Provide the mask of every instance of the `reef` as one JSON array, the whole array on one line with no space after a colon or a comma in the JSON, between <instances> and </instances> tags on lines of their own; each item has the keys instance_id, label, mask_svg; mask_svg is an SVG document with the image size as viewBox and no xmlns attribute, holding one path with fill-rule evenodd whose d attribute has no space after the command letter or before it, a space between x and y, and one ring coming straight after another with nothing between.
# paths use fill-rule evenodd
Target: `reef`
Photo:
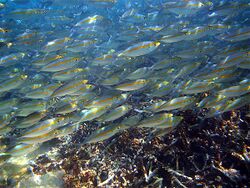
<instances>
[{"instance_id":1,"label":"reef","mask_svg":"<svg viewBox=\"0 0 250 188\"><path fill-rule=\"evenodd\" d=\"M92 187L197 187L250 187L250 131L249 127L250 119L245 112L248 111L249 106L237 110L231 111L223 114L219 117L206 119L201 121L205 110L198 113L191 111L180 112L184 119L182 123L175 129L163 136L155 136L152 129L131 128L120 133L101 143L82 145L81 142L95 129L96 125L83 124L76 133L71 134L69 138L62 140L57 145L57 153L56 160L52 159L47 155L43 155L38 158L33 166L33 172L40 175L53 171L64 171L63 179L65 187L69 188Z\"/></svg>"}]
</instances>

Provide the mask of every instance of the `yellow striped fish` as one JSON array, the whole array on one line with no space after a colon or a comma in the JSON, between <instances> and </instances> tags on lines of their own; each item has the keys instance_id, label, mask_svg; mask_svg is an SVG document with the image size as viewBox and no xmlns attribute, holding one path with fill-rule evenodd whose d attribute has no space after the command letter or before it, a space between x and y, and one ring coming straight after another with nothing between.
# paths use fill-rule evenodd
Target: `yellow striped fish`
<instances>
[{"instance_id":1,"label":"yellow striped fish","mask_svg":"<svg viewBox=\"0 0 250 188\"><path fill-rule=\"evenodd\" d=\"M51 52L60 50L64 48L71 39L72 38L66 37L65 38L61 38L53 40L49 42L43 47L42 51L46 53L50 53Z\"/></svg>"},{"instance_id":2,"label":"yellow striped fish","mask_svg":"<svg viewBox=\"0 0 250 188\"><path fill-rule=\"evenodd\" d=\"M195 101L196 98L191 96L183 96L185 97L180 97L172 99L171 100L166 102L163 104L157 109L156 108L156 112L165 111L165 110L168 111L177 109L184 108L191 104Z\"/></svg>"},{"instance_id":3,"label":"yellow striped fish","mask_svg":"<svg viewBox=\"0 0 250 188\"><path fill-rule=\"evenodd\" d=\"M144 79L138 79L138 80L126 82L127 83L123 83L116 86L114 87L118 90L125 91L131 91L138 90L146 86L149 81L148 81Z\"/></svg>"},{"instance_id":4,"label":"yellow striped fish","mask_svg":"<svg viewBox=\"0 0 250 188\"><path fill-rule=\"evenodd\" d=\"M153 127L157 125L159 125L165 122L166 119L172 117L173 115L174 114L166 113L163 113L159 114L155 114L140 121L137 125L139 127Z\"/></svg>"},{"instance_id":5,"label":"yellow striped fish","mask_svg":"<svg viewBox=\"0 0 250 188\"><path fill-rule=\"evenodd\" d=\"M43 118L46 116L46 111L42 111L40 112L35 112L25 117L19 118L11 124L13 125L11 126L15 126L14 127L22 129L22 128L26 128L30 127L41 120Z\"/></svg>"},{"instance_id":6,"label":"yellow striped fish","mask_svg":"<svg viewBox=\"0 0 250 188\"><path fill-rule=\"evenodd\" d=\"M19 116L27 116L32 113L35 112L43 111L47 109L46 108L47 102L43 100L30 100L32 101L28 101L20 103L17 107L18 109L16 111L16 115Z\"/></svg>"},{"instance_id":7,"label":"yellow striped fish","mask_svg":"<svg viewBox=\"0 0 250 188\"><path fill-rule=\"evenodd\" d=\"M62 55L54 54L50 55L52 54L47 55L42 57L39 56L36 60L35 60L31 62L33 66L38 67L44 66L56 60L63 58L63 56Z\"/></svg>"},{"instance_id":8,"label":"yellow striped fish","mask_svg":"<svg viewBox=\"0 0 250 188\"><path fill-rule=\"evenodd\" d=\"M232 42L236 42L246 40L250 38L250 27L244 27L246 28L241 28L237 30L223 38L224 40Z\"/></svg>"},{"instance_id":9,"label":"yellow striped fish","mask_svg":"<svg viewBox=\"0 0 250 188\"><path fill-rule=\"evenodd\" d=\"M81 80L77 79L79 80L75 80L69 81L69 82L62 85L62 86L55 90L51 96L51 97L55 97L69 95L74 93L79 90L83 87L85 87L85 85L88 81L89 80L79 79Z\"/></svg>"},{"instance_id":10,"label":"yellow striped fish","mask_svg":"<svg viewBox=\"0 0 250 188\"><path fill-rule=\"evenodd\" d=\"M188 84L182 91L183 94L193 94L205 92L210 90L216 87L217 84L213 82L207 81L198 81L194 82L189 82Z\"/></svg>"},{"instance_id":11,"label":"yellow striped fish","mask_svg":"<svg viewBox=\"0 0 250 188\"><path fill-rule=\"evenodd\" d=\"M7 153L14 157L26 155L32 152L37 149L39 145L31 144L21 144L23 143L19 144L10 149L5 153Z\"/></svg>"},{"instance_id":12,"label":"yellow striped fish","mask_svg":"<svg viewBox=\"0 0 250 188\"><path fill-rule=\"evenodd\" d=\"M58 107L54 110L54 113L57 114L65 114L73 112L78 109L78 102L76 101L72 101L74 102L69 102Z\"/></svg>"},{"instance_id":13,"label":"yellow striped fish","mask_svg":"<svg viewBox=\"0 0 250 188\"><path fill-rule=\"evenodd\" d=\"M11 54L0 58L0 66L6 66L4 67L12 65L16 63L25 57L25 53L19 52L17 53L13 53Z\"/></svg>"},{"instance_id":14,"label":"yellow striped fish","mask_svg":"<svg viewBox=\"0 0 250 188\"><path fill-rule=\"evenodd\" d=\"M20 100L17 98L11 98L9 99L1 100L0 103L0 114L2 114L6 112L7 110L7 112L13 110L14 106L15 108L16 106L19 102Z\"/></svg>"},{"instance_id":15,"label":"yellow striped fish","mask_svg":"<svg viewBox=\"0 0 250 188\"><path fill-rule=\"evenodd\" d=\"M225 89L218 91L219 94L224 96L227 97L235 97L243 95L250 92L250 82L246 82L248 83L243 83L238 85L229 87Z\"/></svg>"},{"instance_id":16,"label":"yellow striped fish","mask_svg":"<svg viewBox=\"0 0 250 188\"><path fill-rule=\"evenodd\" d=\"M81 122L90 121L95 119L99 117L105 113L107 112L110 107L111 106L103 106L99 107L96 107L88 109L85 109L80 112L81 116L81 120L80 120Z\"/></svg>"},{"instance_id":17,"label":"yellow striped fish","mask_svg":"<svg viewBox=\"0 0 250 188\"><path fill-rule=\"evenodd\" d=\"M34 137L42 135L48 133L53 130L59 127L64 125L65 124L67 120L63 117L56 117L54 118L48 119L41 122L40 122L33 127L31 127L21 136L24 137Z\"/></svg>"},{"instance_id":18,"label":"yellow striped fish","mask_svg":"<svg viewBox=\"0 0 250 188\"><path fill-rule=\"evenodd\" d=\"M56 129L53 130L47 133L42 134L38 136L30 137L19 137L17 140L18 143L27 144L35 144L42 143L57 137L59 135L59 131Z\"/></svg>"},{"instance_id":19,"label":"yellow striped fish","mask_svg":"<svg viewBox=\"0 0 250 188\"><path fill-rule=\"evenodd\" d=\"M66 81L72 79L74 77L75 77L80 74L84 74L88 73L89 69L87 68L70 68L72 69L61 70L63 71L56 72L52 75L52 79L62 81Z\"/></svg>"},{"instance_id":20,"label":"yellow striped fish","mask_svg":"<svg viewBox=\"0 0 250 188\"><path fill-rule=\"evenodd\" d=\"M107 139L119 132L120 128L120 126L116 124L114 124L109 126L103 127L99 129L94 132L84 140L84 144L90 143L94 143L102 141Z\"/></svg>"},{"instance_id":21,"label":"yellow striped fish","mask_svg":"<svg viewBox=\"0 0 250 188\"><path fill-rule=\"evenodd\" d=\"M91 84L86 84L82 86L79 90L75 92L70 94L71 96L75 96L84 95L85 93L89 93L91 91L95 89L95 86Z\"/></svg>"},{"instance_id":22,"label":"yellow striped fish","mask_svg":"<svg viewBox=\"0 0 250 188\"><path fill-rule=\"evenodd\" d=\"M99 65L103 66L105 65L112 64L115 60L115 55L113 54L106 54L102 55L98 57L97 57L92 61L91 65L97 66Z\"/></svg>"},{"instance_id":23,"label":"yellow striped fish","mask_svg":"<svg viewBox=\"0 0 250 188\"><path fill-rule=\"evenodd\" d=\"M135 57L145 55L157 49L160 44L160 42L156 41L148 41L144 42L141 42L134 45L126 49L119 54L118 53L118 57L122 56Z\"/></svg>"},{"instance_id":24,"label":"yellow striped fish","mask_svg":"<svg viewBox=\"0 0 250 188\"><path fill-rule=\"evenodd\" d=\"M27 98L34 99L43 99L47 97L50 97L55 90L63 84L57 83L53 83L36 89L35 89L25 94L26 99Z\"/></svg>"},{"instance_id":25,"label":"yellow striped fish","mask_svg":"<svg viewBox=\"0 0 250 188\"><path fill-rule=\"evenodd\" d=\"M28 75L22 75L24 74L13 77L1 82L0 85L0 92L11 91L9 90L15 89L17 88L23 84L24 84L28 77Z\"/></svg>"},{"instance_id":26,"label":"yellow striped fish","mask_svg":"<svg viewBox=\"0 0 250 188\"><path fill-rule=\"evenodd\" d=\"M88 108L100 107L107 106L109 105L110 106L120 104L126 101L126 100L128 96L128 94L122 94L120 95L106 95L96 99L92 101L88 104L83 107Z\"/></svg>"},{"instance_id":27,"label":"yellow striped fish","mask_svg":"<svg viewBox=\"0 0 250 188\"><path fill-rule=\"evenodd\" d=\"M73 44L68 45L70 46L66 46L66 50L68 51L77 53L78 52L83 52L89 48L87 47L89 47L96 43L98 41L95 39L91 40L87 40L79 41L74 41Z\"/></svg>"},{"instance_id":28,"label":"yellow striped fish","mask_svg":"<svg viewBox=\"0 0 250 188\"><path fill-rule=\"evenodd\" d=\"M55 72L65 70L71 68L72 68L78 64L80 60L80 58L76 57L66 57L62 58L48 64L41 68L41 71L50 72Z\"/></svg>"},{"instance_id":29,"label":"yellow striped fish","mask_svg":"<svg viewBox=\"0 0 250 188\"><path fill-rule=\"evenodd\" d=\"M92 24L96 24L102 20L103 20L104 17L103 17L99 15L93 15L95 16L90 16L81 20L76 24L74 25L77 27L82 27L87 26Z\"/></svg>"},{"instance_id":30,"label":"yellow striped fish","mask_svg":"<svg viewBox=\"0 0 250 188\"><path fill-rule=\"evenodd\" d=\"M110 112L104 114L96 120L104 122L113 121L123 116L129 112L130 109L131 111L132 106L128 105L124 105L120 106L111 110Z\"/></svg>"}]
</instances>

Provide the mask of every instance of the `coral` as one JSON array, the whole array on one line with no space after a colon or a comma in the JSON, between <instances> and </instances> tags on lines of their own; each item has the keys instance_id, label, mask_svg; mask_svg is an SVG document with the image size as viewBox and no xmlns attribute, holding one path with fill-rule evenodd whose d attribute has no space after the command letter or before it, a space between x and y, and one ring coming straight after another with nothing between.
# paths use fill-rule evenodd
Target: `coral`
<instances>
[{"instance_id":1,"label":"coral","mask_svg":"<svg viewBox=\"0 0 250 188\"><path fill-rule=\"evenodd\" d=\"M82 140L94 130L95 125L84 125L76 132L72 134L69 142L60 145L58 160L52 163L47 157L37 159L37 165L49 171L51 164L54 164L55 170L59 168L65 171L63 179L66 187L70 188L87 187L102 187L106 186L111 187L203 187L207 186L226 187L245 187L250 184L249 169L250 165L249 160L250 143L249 142L249 126L250 118L245 115L246 107L241 109L225 113L220 117L200 120L204 113L204 110L197 114L191 111L180 112L184 118L182 124L165 136L159 137L153 135L153 129L131 128L122 132L103 142L94 144L85 145L81 145Z\"/></svg>"}]
</instances>

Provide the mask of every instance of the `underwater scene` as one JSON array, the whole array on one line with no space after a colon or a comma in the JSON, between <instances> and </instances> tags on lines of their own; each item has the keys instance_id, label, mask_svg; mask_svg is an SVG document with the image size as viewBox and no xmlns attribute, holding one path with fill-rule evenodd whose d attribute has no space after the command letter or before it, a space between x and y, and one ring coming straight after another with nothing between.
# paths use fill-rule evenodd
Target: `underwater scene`
<instances>
[{"instance_id":1,"label":"underwater scene","mask_svg":"<svg viewBox=\"0 0 250 188\"><path fill-rule=\"evenodd\" d=\"M0 188L121 188L208 188L246 188L250 186L250 0L68 0L0 0Z\"/></svg>"}]
</instances>

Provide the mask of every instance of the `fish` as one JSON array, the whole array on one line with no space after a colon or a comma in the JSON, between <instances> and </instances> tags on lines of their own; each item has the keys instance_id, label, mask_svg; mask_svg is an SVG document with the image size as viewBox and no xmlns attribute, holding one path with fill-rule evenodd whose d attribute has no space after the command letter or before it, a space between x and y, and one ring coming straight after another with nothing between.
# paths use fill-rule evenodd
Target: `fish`
<instances>
[{"instance_id":1,"label":"fish","mask_svg":"<svg viewBox=\"0 0 250 188\"><path fill-rule=\"evenodd\" d=\"M67 43L72 40L72 39L68 37L63 37L65 38L60 38L47 42L47 44L43 47L42 51L46 53L54 52L62 49L66 47Z\"/></svg>"},{"instance_id":2,"label":"fish","mask_svg":"<svg viewBox=\"0 0 250 188\"><path fill-rule=\"evenodd\" d=\"M89 25L98 24L98 22L102 21L104 18L103 16L97 15L92 15L94 16L90 16L85 18L81 20L75 24L75 27L85 27Z\"/></svg>"},{"instance_id":3,"label":"fish","mask_svg":"<svg viewBox=\"0 0 250 188\"><path fill-rule=\"evenodd\" d=\"M169 4L165 4L165 7L163 7L172 13L179 15L183 15L187 16L195 14L199 11L203 9L207 6L211 6L213 4L211 3L207 3L205 4L201 2L203 1L182 1L178 2L174 2L174 4L170 5Z\"/></svg>"},{"instance_id":4,"label":"fish","mask_svg":"<svg viewBox=\"0 0 250 188\"><path fill-rule=\"evenodd\" d=\"M98 142L103 141L111 137L117 133L119 132L119 125L113 124L115 125L106 126L108 127L103 127L97 130L90 135L84 140L83 144L89 144Z\"/></svg>"},{"instance_id":5,"label":"fish","mask_svg":"<svg viewBox=\"0 0 250 188\"><path fill-rule=\"evenodd\" d=\"M248 53L250 53L250 52L238 52L240 53L233 54L229 56L228 56L220 63L219 67L230 67L235 66L243 62L247 62L248 61L249 63L249 57Z\"/></svg>"},{"instance_id":6,"label":"fish","mask_svg":"<svg viewBox=\"0 0 250 188\"><path fill-rule=\"evenodd\" d=\"M161 106L165 103L166 103L166 101L160 100L158 101L153 103L143 108L143 111L148 112L154 112Z\"/></svg>"},{"instance_id":7,"label":"fish","mask_svg":"<svg viewBox=\"0 0 250 188\"><path fill-rule=\"evenodd\" d=\"M64 57L66 58L61 58L46 65L41 68L41 71L50 72L55 72L62 71L67 69L72 68L76 66L80 60L80 58L76 57Z\"/></svg>"},{"instance_id":8,"label":"fish","mask_svg":"<svg viewBox=\"0 0 250 188\"><path fill-rule=\"evenodd\" d=\"M140 121L142 120L142 116L141 114L138 114L134 115L127 117L122 120L120 124L123 126L120 126L120 129L124 130L126 129L130 129L128 128L136 126L139 122Z\"/></svg>"},{"instance_id":9,"label":"fish","mask_svg":"<svg viewBox=\"0 0 250 188\"><path fill-rule=\"evenodd\" d=\"M100 81L100 83L104 86L110 86L119 84L121 81L121 79L119 75L115 74L113 75L112 75L109 77Z\"/></svg>"},{"instance_id":10,"label":"fish","mask_svg":"<svg viewBox=\"0 0 250 188\"><path fill-rule=\"evenodd\" d=\"M107 53L109 54L104 54L100 56L95 58L94 60L93 58L91 65L97 66L100 65L102 65L100 66L105 65L112 64L116 59L116 55L111 53Z\"/></svg>"},{"instance_id":11,"label":"fish","mask_svg":"<svg viewBox=\"0 0 250 188\"><path fill-rule=\"evenodd\" d=\"M77 80L72 80L64 84L55 90L50 97L54 97L61 96L69 95L76 92L77 91L81 89L81 88L86 86L86 83L88 83L88 80L82 79L75 79Z\"/></svg>"},{"instance_id":12,"label":"fish","mask_svg":"<svg viewBox=\"0 0 250 188\"><path fill-rule=\"evenodd\" d=\"M167 101L160 106L155 110L156 112L165 111L169 111L178 109L183 108L184 108L189 105L193 103L196 99L195 97L189 96L185 96L181 97L175 98L169 101Z\"/></svg>"},{"instance_id":13,"label":"fish","mask_svg":"<svg viewBox=\"0 0 250 188\"><path fill-rule=\"evenodd\" d=\"M129 105L124 105L117 107L113 109L109 112L104 114L100 117L98 117L98 121L105 122L113 121L123 116L129 112L130 109L131 111L132 107Z\"/></svg>"},{"instance_id":14,"label":"fish","mask_svg":"<svg viewBox=\"0 0 250 188\"><path fill-rule=\"evenodd\" d=\"M37 67L42 67L56 60L63 58L63 55L53 54L49 54L45 56L43 56L39 55L38 57L31 62L32 66Z\"/></svg>"},{"instance_id":15,"label":"fish","mask_svg":"<svg viewBox=\"0 0 250 188\"><path fill-rule=\"evenodd\" d=\"M150 92L151 93L147 95L151 96L160 97L165 96L170 93L173 89L173 87L170 82L166 81L162 81L162 82L154 84L155 85L152 85L150 90L153 90Z\"/></svg>"},{"instance_id":16,"label":"fish","mask_svg":"<svg viewBox=\"0 0 250 188\"><path fill-rule=\"evenodd\" d=\"M87 47L91 47L90 46L95 44L96 42L97 44L97 40L93 39L93 40L86 39L88 40L76 41L74 41L73 44L68 45L70 46L66 46L66 50L72 52L83 52L89 48Z\"/></svg>"},{"instance_id":17,"label":"fish","mask_svg":"<svg viewBox=\"0 0 250 188\"><path fill-rule=\"evenodd\" d=\"M237 109L248 104L249 104L250 95L249 97L249 95L246 95L242 96L233 100L231 100L227 101L225 109L222 111L225 112L230 111L236 109Z\"/></svg>"},{"instance_id":18,"label":"fish","mask_svg":"<svg viewBox=\"0 0 250 188\"><path fill-rule=\"evenodd\" d=\"M3 82L0 83L0 92L10 91L11 90L15 89L19 87L23 84L24 84L27 79L28 79L28 75L24 74L20 74L22 75L18 75L3 81Z\"/></svg>"},{"instance_id":19,"label":"fish","mask_svg":"<svg viewBox=\"0 0 250 188\"><path fill-rule=\"evenodd\" d=\"M234 17L238 14L239 14L240 11L238 11L239 9L243 10L249 6L249 4L247 4L240 2L233 2L233 3L231 2L230 4L224 3L218 6L219 7L214 7L213 12L207 16L212 17Z\"/></svg>"},{"instance_id":20,"label":"fish","mask_svg":"<svg viewBox=\"0 0 250 188\"><path fill-rule=\"evenodd\" d=\"M146 42L141 42L134 45L126 49L120 53L119 52L118 57L122 56L131 57L136 57L148 54L151 52L152 52L158 48L160 44L160 42L156 41L144 41Z\"/></svg>"},{"instance_id":21,"label":"fish","mask_svg":"<svg viewBox=\"0 0 250 188\"><path fill-rule=\"evenodd\" d=\"M0 114L2 114L10 112L13 110L14 110L15 106L16 108L20 100L17 98L11 98L9 99L1 100L0 103Z\"/></svg>"},{"instance_id":22,"label":"fish","mask_svg":"<svg viewBox=\"0 0 250 188\"><path fill-rule=\"evenodd\" d=\"M133 91L141 89L147 85L149 81L145 79L137 79L137 80L124 83L120 84L114 87L118 90L125 91Z\"/></svg>"},{"instance_id":23,"label":"fish","mask_svg":"<svg viewBox=\"0 0 250 188\"><path fill-rule=\"evenodd\" d=\"M15 10L9 13L9 15L13 17L14 16L20 16L21 18L25 18L25 16L36 15L44 14L48 12L49 12L49 10L43 9L19 9Z\"/></svg>"},{"instance_id":24,"label":"fish","mask_svg":"<svg viewBox=\"0 0 250 188\"><path fill-rule=\"evenodd\" d=\"M117 0L88 0L89 3L94 3L95 5L99 4L97 5L113 5L117 3Z\"/></svg>"},{"instance_id":25,"label":"fish","mask_svg":"<svg viewBox=\"0 0 250 188\"><path fill-rule=\"evenodd\" d=\"M175 75L174 79L180 78L178 77L186 76L190 74L196 70L198 69L201 64L200 62L193 62L195 63L191 63L183 66L176 76Z\"/></svg>"},{"instance_id":26,"label":"fish","mask_svg":"<svg viewBox=\"0 0 250 188\"><path fill-rule=\"evenodd\" d=\"M28 101L20 103L19 104L17 107L16 114L18 116L27 116L33 113L33 112L37 112L46 110L47 104L47 102L43 100L31 100L29 101Z\"/></svg>"},{"instance_id":27,"label":"fish","mask_svg":"<svg viewBox=\"0 0 250 188\"><path fill-rule=\"evenodd\" d=\"M12 148L8 150L7 151L6 153L11 155L11 157L21 156L26 155L34 151L38 148L38 145L32 144L18 144Z\"/></svg>"},{"instance_id":28,"label":"fish","mask_svg":"<svg viewBox=\"0 0 250 188\"><path fill-rule=\"evenodd\" d=\"M47 133L42 134L38 136L30 137L19 137L17 140L18 143L22 144L26 144L30 145L31 144L40 144L47 141L57 137L59 135L59 131L56 129L53 130Z\"/></svg>"},{"instance_id":29,"label":"fish","mask_svg":"<svg viewBox=\"0 0 250 188\"><path fill-rule=\"evenodd\" d=\"M126 76L126 79L131 80L135 80L145 78L149 76L151 72L149 67L142 67L144 68L140 68L136 70L133 72L132 72Z\"/></svg>"},{"instance_id":30,"label":"fish","mask_svg":"<svg viewBox=\"0 0 250 188\"><path fill-rule=\"evenodd\" d=\"M154 70L160 70L170 67L170 66L181 62L182 58L178 57L172 57L174 58L170 58L162 59L154 63L151 68Z\"/></svg>"},{"instance_id":31,"label":"fish","mask_svg":"<svg viewBox=\"0 0 250 188\"><path fill-rule=\"evenodd\" d=\"M152 128L158 128L162 126L175 126L175 124L179 124L182 119L182 117L177 116L173 116L173 114L169 113L160 113L162 114L157 114L149 117L142 120L136 125L137 127Z\"/></svg>"},{"instance_id":32,"label":"fish","mask_svg":"<svg viewBox=\"0 0 250 188\"><path fill-rule=\"evenodd\" d=\"M226 97L223 95L217 95L215 96L212 95L208 96L202 99L197 105L198 107L207 108L213 108L211 107L218 105L216 104L221 103L226 100Z\"/></svg>"},{"instance_id":33,"label":"fish","mask_svg":"<svg viewBox=\"0 0 250 188\"><path fill-rule=\"evenodd\" d=\"M85 94L86 93L88 93L92 91L96 88L96 86L91 84L86 84L77 91L69 95L74 96L81 96Z\"/></svg>"},{"instance_id":34,"label":"fish","mask_svg":"<svg viewBox=\"0 0 250 188\"><path fill-rule=\"evenodd\" d=\"M62 104L61 106L56 108L54 112L56 114L65 114L73 112L78 109L78 105L77 103L79 102L75 101L72 101L74 102L65 103L67 104Z\"/></svg>"},{"instance_id":35,"label":"fish","mask_svg":"<svg viewBox=\"0 0 250 188\"><path fill-rule=\"evenodd\" d=\"M223 38L224 40L232 42L236 42L246 40L250 38L250 28L248 27L244 27L246 28L242 28L235 31L231 33L224 37Z\"/></svg>"},{"instance_id":36,"label":"fish","mask_svg":"<svg viewBox=\"0 0 250 188\"><path fill-rule=\"evenodd\" d=\"M31 99L44 99L50 97L54 91L62 85L63 84L57 83L51 83L53 84L49 84L49 85L38 88L37 88L26 93L24 97Z\"/></svg>"},{"instance_id":37,"label":"fish","mask_svg":"<svg viewBox=\"0 0 250 188\"><path fill-rule=\"evenodd\" d=\"M87 104L87 105L83 106L86 108L102 107L109 106L113 106L118 105L126 101L128 97L128 94L124 93L125 94L111 95L105 95L101 97L100 97L97 99L95 99Z\"/></svg>"},{"instance_id":38,"label":"fish","mask_svg":"<svg viewBox=\"0 0 250 188\"><path fill-rule=\"evenodd\" d=\"M212 81L202 81L192 82L192 81L187 84L187 85L182 91L183 94L192 94L204 92L208 91L216 87L217 84Z\"/></svg>"},{"instance_id":39,"label":"fish","mask_svg":"<svg viewBox=\"0 0 250 188\"><path fill-rule=\"evenodd\" d=\"M87 109L85 109L80 112L81 116L81 118L80 122L90 121L95 119L101 116L107 112L110 107L108 104L107 106L95 107Z\"/></svg>"},{"instance_id":40,"label":"fish","mask_svg":"<svg viewBox=\"0 0 250 188\"><path fill-rule=\"evenodd\" d=\"M155 128L158 129L169 129L167 130L171 129L176 128L176 126L180 124L180 123L183 119L184 118L180 116L176 116L168 119L165 120L167 121L161 124L155 126L157 127L153 127Z\"/></svg>"},{"instance_id":41,"label":"fish","mask_svg":"<svg viewBox=\"0 0 250 188\"><path fill-rule=\"evenodd\" d=\"M46 112L47 112L45 109L44 111L36 112L29 114L28 116L16 119L15 121L11 123L11 126L13 126L19 129L27 128L32 126L39 122L42 118L46 117Z\"/></svg>"},{"instance_id":42,"label":"fish","mask_svg":"<svg viewBox=\"0 0 250 188\"><path fill-rule=\"evenodd\" d=\"M233 86L223 89L217 92L219 93L219 94L224 96L227 97L235 97L243 95L249 92L250 90L250 83L248 82L240 84L239 85Z\"/></svg>"},{"instance_id":43,"label":"fish","mask_svg":"<svg viewBox=\"0 0 250 188\"><path fill-rule=\"evenodd\" d=\"M56 117L54 118L48 119L41 122L39 122L32 127L31 127L21 136L24 137L34 137L39 136L43 134L48 133L53 130L59 127L64 125L67 120L63 117Z\"/></svg>"},{"instance_id":44,"label":"fish","mask_svg":"<svg viewBox=\"0 0 250 188\"><path fill-rule=\"evenodd\" d=\"M25 53L19 52L17 53L13 53L9 55L2 57L1 56L0 62L0 66L2 66L6 67L12 65L16 63L25 57Z\"/></svg>"},{"instance_id":45,"label":"fish","mask_svg":"<svg viewBox=\"0 0 250 188\"><path fill-rule=\"evenodd\" d=\"M57 72L56 72L52 75L52 79L60 81L66 81L72 79L73 77L77 77L80 73L88 73L88 70L90 69L86 68L69 68L71 69L67 69Z\"/></svg>"},{"instance_id":46,"label":"fish","mask_svg":"<svg viewBox=\"0 0 250 188\"><path fill-rule=\"evenodd\" d=\"M187 36L187 31L181 31L181 32L174 34L170 35L166 35L161 38L160 41L164 43L174 43L179 42L185 40L186 40Z\"/></svg>"},{"instance_id":47,"label":"fish","mask_svg":"<svg viewBox=\"0 0 250 188\"><path fill-rule=\"evenodd\" d=\"M37 39L37 38L39 34L39 32L38 32L34 30L35 31L31 30L29 30L25 32L21 34L20 34L16 37L16 41L17 40L22 43L22 44L31 40L34 38Z\"/></svg>"}]
</instances>

